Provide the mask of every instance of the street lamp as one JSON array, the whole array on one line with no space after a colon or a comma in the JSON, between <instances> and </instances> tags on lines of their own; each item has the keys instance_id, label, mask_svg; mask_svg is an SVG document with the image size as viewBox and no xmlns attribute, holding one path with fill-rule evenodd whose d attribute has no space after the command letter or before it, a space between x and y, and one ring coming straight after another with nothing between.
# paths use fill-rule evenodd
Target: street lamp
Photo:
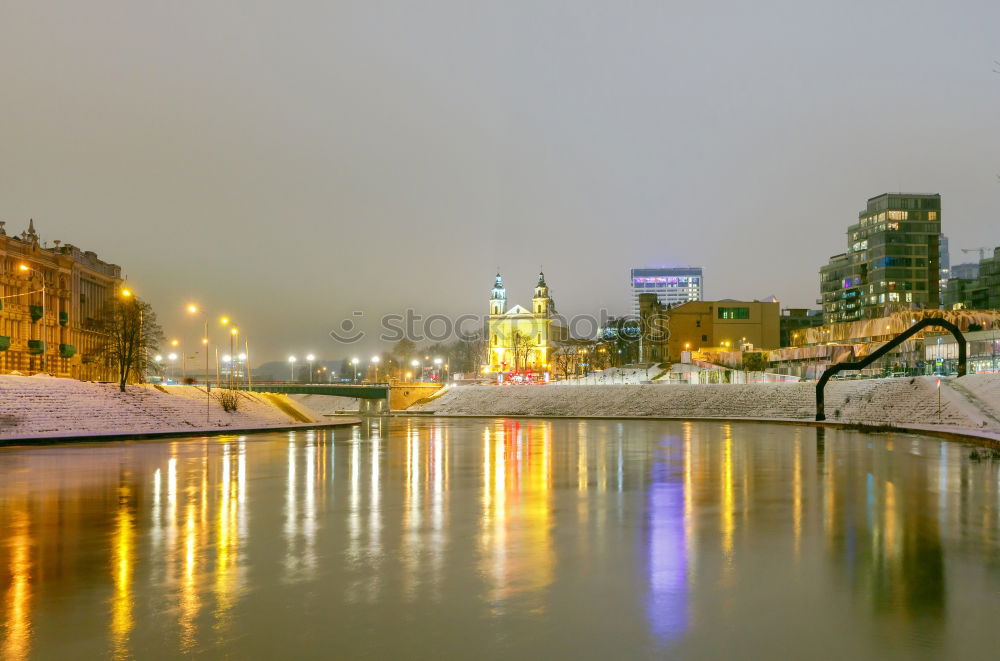
<instances>
[{"instance_id":1,"label":"street lamp","mask_svg":"<svg viewBox=\"0 0 1000 661\"><path fill-rule=\"evenodd\" d=\"M359 362L359 358L356 357L352 358L351 363L354 369L354 377L353 381L356 385L357 381L357 366Z\"/></svg>"},{"instance_id":2,"label":"street lamp","mask_svg":"<svg viewBox=\"0 0 1000 661\"><path fill-rule=\"evenodd\" d=\"M170 346L177 347L180 352L181 363L182 369L182 382L186 380L186 359L187 357L182 345L178 339L173 339Z\"/></svg>"},{"instance_id":3,"label":"street lamp","mask_svg":"<svg viewBox=\"0 0 1000 661\"><path fill-rule=\"evenodd\" d=\"M441 358L435 358L433 361L436 367L436 376L438 383L441 383L441 366L443 362Z\"/></svg>"},{"instance_id":4,"label":"street lamp","mask_svg":"<svg viewBox=\"0 0 1000 661\"><path fill-rule=\"evenodd\" d=\"M40 367L42 372L46 372L46 360L47 344L45 334L46 294L46 289L44 275L39 271L23 263L18 266L20 271L26 273L28 272L37 273L41 282L41 309L42 314L40 321L39 333L41 345Z\"/></svg>"},{"instance_id":5,"label":"street lamp","mask_svg":"<svg viewBox=\"0 0 1000 661\"><path fill-rule=\"evenodd\" d=\"M175 363L178 357L176 353L170 353L167 357L171 364L171 367L174 367L174 363ZM176 376L176 373L174 369L174 376Z\"/></svg>"},{"instance_id":6,"label":"street lamp","mask_svg":"<svg viewBox=\"0 0 1000 661\"><path fill-rule=\"evenodd\" d=\"M371 362L374 366L374 382L378 384L378 365L380 361L380 357L376 355L372 357Z\"/></svg>"},{"instance_id":7,"label":"street lamp","mask_svg":"<svg viewBox=\"0 0 1000 661\"><path fill-rule=\"evenodd\" d=\"M315 356L311 353L306 356L306 360L309 365L309 378L308 382L311 384L313 380L313 361L315 360Z\"/></svg>"},{"instance_id":8,"label":"street lamp","mask_svg":"<svg viewBox=\"0 0 1000 661\"><path fill-rule=\"evenodd\" d=\"M238 328L234 326L230 330L230 355L232 355L234 351L234 343L239 332ZM230 388L234 387L235 381L235 376L233 370L233 364L230 362L229 374ZM238 348L238 342L236 342L236 348Z\"/></svg>"},{"instance_id":9,"label":"street lamp","mask_svg":"<svg viewBox=\"0 0 1000 661\"><path fill-rule=\"evenodd\" d=\"M294 356L289 356L288 360L290 367L290 382L294 382L294 376L296 357Z\"/></svg>"},{"instance_id":10,"label":"street lamp","mask_svg":"<svg viewBox=\"0 0 1000 661\"><path fill-rule=\"evenodd\" d=\"M416 359L411 359L411 366L414 368L413 372L415 381L418 377L418 375L422 378L422 368L419 373L417 369L421 362Z\"/></svg>"},{"instance_id":11,"label":"street lamp","mask_svg":"<svg viewBox=\"0 0 1000 661\"><path fill-rule=\"evenodd\" d=\"M209 375L208 326L208 317L203 315L202 319L204 323L204 333L202 339L203 350L205 355L205 373L204 373L206 397L206 420L210 423L211 400ZM198 306L193 303L189 303L186 309L188 314L193 315L198 315L200 310Z\"/></svg>"}]
</instances>

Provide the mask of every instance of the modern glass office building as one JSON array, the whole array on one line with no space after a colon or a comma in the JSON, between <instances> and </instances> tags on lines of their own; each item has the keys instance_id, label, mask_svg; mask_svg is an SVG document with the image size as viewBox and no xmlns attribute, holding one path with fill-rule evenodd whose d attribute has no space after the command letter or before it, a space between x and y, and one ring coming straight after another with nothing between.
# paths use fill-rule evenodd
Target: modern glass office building
<instances>
[{"instance_id":1,"label":"modern glass office building","mask_svg":"<svg viewBox=\"0 0 1000 661\"><path fill-rule=\"evenodd\" d=\"M674 267L670 268L631 268L632 314L639 317L639 295L643 293L655 293L659 302L667 307L687 302L703 300L703 269L699 267Z\"/></svg>"},{"instance_id":2,"label":"modern glass office building","mask_svg":"<svg viewBox=\"0 0 1000 661\"><path fill-rule=\"evenodd\" d=\"M848 250L833 257L819 270L824 318L825 324L883 317L894 312L909 309L936 309L940 302L940 270L941 200L938 194L887 193L869 199L865 210L860 212L858 222L848 227Z\"/></svg>"}]
</instances>

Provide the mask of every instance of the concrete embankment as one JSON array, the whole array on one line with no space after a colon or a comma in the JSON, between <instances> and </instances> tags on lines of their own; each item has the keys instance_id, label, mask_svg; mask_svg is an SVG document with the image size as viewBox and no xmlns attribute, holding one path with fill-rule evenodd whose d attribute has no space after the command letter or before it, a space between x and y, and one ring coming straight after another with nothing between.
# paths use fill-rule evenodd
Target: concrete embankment
<instances>
[{"instance_id":1,"label":"concrete embankment","mask_svg":"<svg viewBox=\"0 0 1000 661\"><path fill-rule=\"evenodd\" d=\"M798 421L813 421L815 413L815 383L785 383L781 384L696 385L629 385L581 386L557 388L549 386L462 386L450 388L434 401L412 407L410 411L450 415L701 418L717 418ZM830 382L826 391L826 411L829 422L840 423L974 431L985 435L1000 434L1000 375L971 375L958 379L942 379L940 416L935 377L924 377Z\"/></svg>"},{"instance_id":2,"label":"concrete embankment","mask_svg":"<svg viewBox=\"0 0 1000 661\"><path fill-rule=\"evenodd\" d=\"M123 394L116 385L43 377L0 376L0 442L15 440L191 433L210 433L264 429L315 426L319 423L329 424L329 420L305 406L280 395L240 393L237 411L225 412L215 396L208 398L202 388L186 386L158 386L144 385L128 386Z\"/></svg>"}]
</instances>

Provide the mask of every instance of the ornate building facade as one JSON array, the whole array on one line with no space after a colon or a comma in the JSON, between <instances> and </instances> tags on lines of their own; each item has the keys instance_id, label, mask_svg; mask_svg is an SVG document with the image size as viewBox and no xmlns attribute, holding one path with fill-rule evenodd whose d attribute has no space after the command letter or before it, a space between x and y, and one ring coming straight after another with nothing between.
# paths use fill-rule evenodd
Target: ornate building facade
<instances>
[{"instance_id":1,"label":"ornate building facade","mask_svg":"<svg viewBox=\"0 0 1000 661\"><path fill-rule=\"evenodd\" d=\"M493 373L520 372L545 372L550 370L549 360L559 327L553 327L554 303L542 272L539 272L530 311L518 304L508 310L506 293L500 273L497 273L494 286L491 292L488 326L489 343L485 371Z\"/></svg>"},{"instance_id":2,"label":"ornate building facade","mask_svg":"<svg viewBox=\"0 0 1000 661\"><path fill-rule=\"evenodd\" d=\"M95 329L97 320L106 302L115 295L122 283L120 266L101 261L96 254L56 240L51 247L42 245L31 220L28 230L17 236L8 236L0 221L0 373L19 372L23 374L46 372L58 376L94 380L109 379L104 367L96 357L101 338Z\"/></svg>"}]
</instances>

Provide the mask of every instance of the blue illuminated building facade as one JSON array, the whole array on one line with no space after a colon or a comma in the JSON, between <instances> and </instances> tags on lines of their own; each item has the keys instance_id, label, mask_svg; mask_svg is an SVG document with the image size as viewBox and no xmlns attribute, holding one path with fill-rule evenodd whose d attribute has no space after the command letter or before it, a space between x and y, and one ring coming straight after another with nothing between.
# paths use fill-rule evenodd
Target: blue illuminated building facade
<instances>
[{"instance_id":1,"label":"blue illuminated building facade","mask_svg":"<svg viewBox=\"0 0 1000 661\"><path fill-rule=\"evenodd\" d=\"M637 318L640 312L639 299L640 294L655 293L660 304L671 307L687 302L703 300L703 269L699 267L673 267L669 268L631 268L632 315Z\"/></svg>"},{"instance_id":2,"label":"blue illuminated building facade","mask_svg":"<svg viewBox=\"0 0 1000 661\"><path fill-rule=\"evenodd\" d=\"M846 252L831 257L828 264L821 268L820 277L824 322L828 324L884 317L903 310L920 309L937 309L940 304L940 265L941 201L939 194L921 194L887 193L869 199L865 210L860 212L858 222L847 229L848 247Z\"/></svg>"}]
</instances>

